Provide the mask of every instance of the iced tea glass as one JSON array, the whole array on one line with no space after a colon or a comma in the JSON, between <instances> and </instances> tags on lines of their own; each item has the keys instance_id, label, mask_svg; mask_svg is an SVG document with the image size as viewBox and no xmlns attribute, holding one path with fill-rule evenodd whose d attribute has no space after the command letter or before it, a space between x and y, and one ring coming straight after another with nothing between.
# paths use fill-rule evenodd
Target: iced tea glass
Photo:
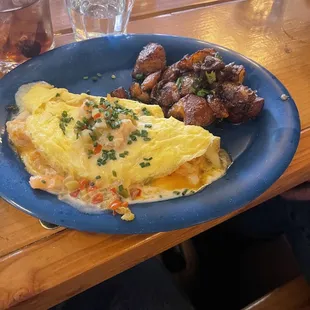
<instances>
[{"instance_id":1,"label":"iced tea glass","mask_svg":"<svg viewBox=\"0 0 310 310\"><path fill-rule=\"evenodd\" d=\"M50 11L49 0L0 0L0 73L5 74L21 63L28 59L36 56L52 48L53 46L53 31Z\"/></svg>"}]
</instances>

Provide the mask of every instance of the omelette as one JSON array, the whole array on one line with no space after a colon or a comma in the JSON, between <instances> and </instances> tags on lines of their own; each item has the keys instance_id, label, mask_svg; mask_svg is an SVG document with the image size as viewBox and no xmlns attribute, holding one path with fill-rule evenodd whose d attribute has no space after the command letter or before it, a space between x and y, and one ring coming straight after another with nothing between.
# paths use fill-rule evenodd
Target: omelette
<instances>
[{"instance_id":1,"label":"omelette","mask_svg":"<svg viewBox=\"0 0 310 310\"><path fill-rule=\"evenodd\" d=\"M171 117L167 119L159 106L143 104L135 101L110 97L98 97L85 94L72 94L67 89L55 87L45 82L39 82L24 85L20 87L15 97L19 112L17 116L6 123L10 141L24 163L27 170L31 175L29 183L32 188L49 192L56 195L62 200L87 212L109 210L116 214L120 214L123 220L130 221L135 219L129 205L136 203L165 200L193 194L224 175L230 164L229 156L220 147L220 139L201 127L188 125Z\"/></svg>"}]
</instances>

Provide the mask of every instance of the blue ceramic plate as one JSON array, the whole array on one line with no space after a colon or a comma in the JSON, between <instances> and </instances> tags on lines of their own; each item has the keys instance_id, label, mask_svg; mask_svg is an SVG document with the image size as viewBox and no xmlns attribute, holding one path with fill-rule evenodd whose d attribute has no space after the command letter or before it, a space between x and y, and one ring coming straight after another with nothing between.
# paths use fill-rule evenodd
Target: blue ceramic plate
<instances>
[{"instance_id":1,"label":"blue ceramic plate","mask_svg":"<svg viewBox=\"0 0 310 310\"><path fill-rule=\"evenodd\" d=\"M300 133L300 125L298 113L293 100L283 101L279 98L283 93L289 95L287 90L273 75L256 63L239 54L216 45L188 38L160 35L124 35L106 37L67 45L51 51L24 63L0 80L0 123L2 143L0 139L0 165L1 169L0 188L0 195L14 206L29 214L49 222L79 230L110 233L145 233L174 230L205 222L227 214L242 207L260 195L278 179L290 163L298 144ZM150 42L162 43L166 51L169 65L178 60L184 55L206 47L215 47L221 54L225 62L234 62L244 65L247 73L245 84L258 91L259 96L264 97L266 103L264 109L257 119L240 125L234 125L223 122L222 128L210 128L212 133L222 138L222 145L231 155L234 162L225 176L195 195L163 202L136 205L132 207L137 219L131 222L125 222L110 213L103 213L99 215L91 215L83 213L65 203L60 201L53 195L37 190L32 190L28 184L29 174L25 171L23 163L19 160L9 146L4 124L10 117L5 107L14 103L14 95L21 84L44 80L58 87L63 87L74 93L81 93L89 89L93 95L103 95L117 87L122 86L128 88L131 82L131 72L138 54L144 45ZM89 80L83 80L83 76L95 76L99 71L104 76L96 82ZM111 79L112 74L116 75L117 79Z\"/></svg>"}]
</instances>

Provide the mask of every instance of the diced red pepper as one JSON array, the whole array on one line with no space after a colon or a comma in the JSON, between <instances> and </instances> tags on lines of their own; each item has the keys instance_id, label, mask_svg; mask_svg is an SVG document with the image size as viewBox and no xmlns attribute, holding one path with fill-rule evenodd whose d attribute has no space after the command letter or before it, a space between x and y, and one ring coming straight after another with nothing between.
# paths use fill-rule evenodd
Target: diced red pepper
<instances>
[{"instance_id":1,"label":"diced red pepper","mask_svg":"<svg viewBox=\"0 0 310 310\"><path fill-rule=\"evenodd\" d=\"M95 120L101 117L101 113L98 113L94 115L93 118Z\"/></svg>"},{"instance_id":2,"label":"diced red pepper","mask_svg":"<svg viewBox=\"0 0 310 310\"><path fill-rule=\"evenodd\" d=\"M97 193L97 194L93 196L91 201L93 204L97 204L102 202L103 200L103 194L101 193Z\"/></svg>"},{"instance_id":3,"label":"diced red pepper","mask_svg":"<svg viewBox=\"0 0 310 310\"><path fill-rule=\"evenodd\" d=\"M109 207L110 209L115 210L122 206L122 201L118 200L116 200L112 202Z\"/></svg>"},{"instance_id":4,"label":"diced red pepper","mask_svg":"<svg viewBox=\"0 0 310 310\"><path fill-rule=\"evenodd\" d=\"M76 198L79 194L80 190L78 189L70 193L70 196L74 198Z\"/></svg>"},{"instance_id":5,"label":"diced red pepper","mask_svg":"<svg viewBox=\"0 0 310 310\"><path fill-rule=\"evenodd\" d=\"M102 149L102 145L98 144L97 144L96 148L95 146L93 153L94 151L94 155L95 154L101 153L100 152Z\"/></svg>"},{"instance_id":6,"label":"diced red pepper","mask_svg":"<svg viewBox=\"0 0 310 310\"><path fill-rule=\"evenodd\" d=\"M116 188L111 188L110 191L115 194L117 194Z\"/></svg>"},{"instance_id":7,"label":"diced red pepper","mask_svg":"<svg viewBox=\"0 0 310 310\"><path fill-rule=\"evenodd\" d=\"M132 199L136 199L137 197L141 196L142 191L140 190L142 189L136 188L130 190L130 195Z\"/></svg>"},{"instance_id":8,"label":"diced red pepper","mask_svg":"<svg viewBox=\"0 0 310 310\"><path fill-rule=\"evenodd\" d=\"M125 200L122 204L122 207L128 208L129 203L126 201Z\"/></svg>"},{"instance_id":9,"label":"diced red pepper","mask_svg":"<svg viewBox=\"0 0 310 310\"><path fill-rule=\"evenodd\" d=\"M81 190L85 189L87 186L88 188L89 182L87 179L81 179L79 182L79 186L80 184L79 189Z\"/></svg>"}]
</instances>

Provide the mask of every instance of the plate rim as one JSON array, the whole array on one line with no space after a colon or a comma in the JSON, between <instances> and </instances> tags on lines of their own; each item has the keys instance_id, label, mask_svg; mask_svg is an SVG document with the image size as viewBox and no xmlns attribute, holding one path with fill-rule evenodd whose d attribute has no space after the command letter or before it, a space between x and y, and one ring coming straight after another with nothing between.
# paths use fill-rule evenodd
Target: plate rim
<instances>
[{"instance_id":1,"label":"plate rim","mask_svg":"<svg viewBox=\"0 0 310 310\"><path fill-rule=\"evenodd\" d=\"M202 219L198 220L194 223L182 225L175 225L171 228L165 229L160 224L160 229L147 229L142 231L133 229L130 231L125 231L121 229L117 230L113 229L107 230L105 229L101 230L81 229L75 226L65 225L59 222L55 217L56 221L51 221L44 216L39 216L27 208L27 209L10 199L3 191L2 186L0 186L0 196L11 205L32 216L66 227L84 231L120 234L145 233L150 233L162 231L168 231L192 226L200 224L204 222L213 220L216 218L223 216L240 209L249 202L258 197L270 187L282 175L292 160L296 152L300 138L300 119L298 110L294 100L291 96L288 90L280 80L272 73L264 67L252 59L233 50L217 44L210 42L198 39L182 36L163 34L133 34L111 35L99 38L89 39L93 41L100 41L104 39L115 38L124 38L146 37L144 38L153 37L154 42L158 38L171 38L189 41L196 44L207 45L226 52L241 59L246 62L252 64L265 74L269 75L277 85L286 90L286 94L290 97L290 107L297 116L294 120L295 124L295 129L299 131L299 136L294 141L290 147L289 155L285 157L285 160L280 163L278 169L282 172L275 175L268 184L268 186L263 187L262 192L251 197L249 201L221 215L204 220ZM49 54L66 48L73 45L86 44L89 40L78 42L73 42L56 48L38 56L34 59L48 57ZM7 73L0 82L0 84L10 78L11 73ZM26 66L32 59L30 59L18 67ZM125 227L126 223L122 222Z\"/></svg>"}]
</instances>

